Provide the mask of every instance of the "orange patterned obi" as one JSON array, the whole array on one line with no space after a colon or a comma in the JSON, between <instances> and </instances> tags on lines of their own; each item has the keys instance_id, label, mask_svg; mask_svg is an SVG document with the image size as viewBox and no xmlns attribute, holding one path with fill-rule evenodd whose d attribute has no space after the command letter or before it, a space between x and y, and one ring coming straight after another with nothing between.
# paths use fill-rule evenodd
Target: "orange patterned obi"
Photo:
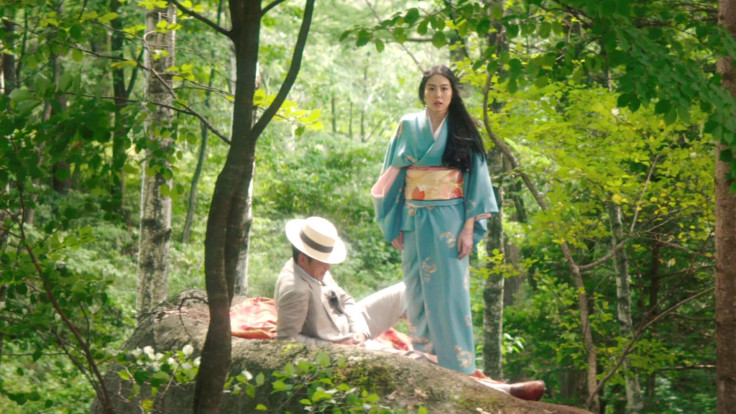
<instances>
[{"instance_id":1,"label":"orange patterned obi","mask_svg":"<svg viewBox=\"0 0 736 414\"><path fill-rule=\"evenodd\" d=\"M463 197L463 192L464 176L459 170L441 167L409 167L407 170L405 190L405 198L409 200L449 200Z\"/></svg>"}]
</instances>

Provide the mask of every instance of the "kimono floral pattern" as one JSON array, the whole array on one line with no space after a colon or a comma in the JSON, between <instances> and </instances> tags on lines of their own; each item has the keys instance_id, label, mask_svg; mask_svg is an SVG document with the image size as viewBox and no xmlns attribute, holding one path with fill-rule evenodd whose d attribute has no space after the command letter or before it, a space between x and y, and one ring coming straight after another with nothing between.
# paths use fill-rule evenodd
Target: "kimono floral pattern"
<instances>
[{"instance_id":1,"label":"kimono floral pattern","mask_svg":"<svg viewBox=\"0 0 736 414\"><path fill-rule=\"evenodd\" d=\"M414 345L417 350L436 354L439 366L470 374L475 371L475 354L470 303L468 258L458 259L457 238L467 219L475 218L473 241L476 245L485 233L485 222L482 218L497 210L485 159L480 153L473 156L471 172L454 174L423 187L421 179L408 185L407 176L410 167L425 170L442 169L442 157L447 141L447 122L443 123L435 140L426 113L422 112L404 116L386 154L383 171L372 191L377 221L388 243L403 234L402 266L407 296L407 313ZM435 196L439 190L440 199L430 199ZM447 187L434 185L439 181ZM416 171L411 174L414 181Z\"/></svg>"}]
</instances>

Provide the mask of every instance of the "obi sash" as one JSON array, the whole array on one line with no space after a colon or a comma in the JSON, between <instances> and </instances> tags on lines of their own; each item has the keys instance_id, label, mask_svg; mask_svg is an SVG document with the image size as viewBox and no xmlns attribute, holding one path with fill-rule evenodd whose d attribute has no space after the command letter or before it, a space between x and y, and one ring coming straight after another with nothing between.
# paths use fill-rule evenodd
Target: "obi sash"
<instances>
[{"instance_id":1,"label":"obi sash","mask_svg":"<svg viewBox=\"0 0 736 414\"><path fill-rule=\"evenodd\" d=\"M440 167L409 167L406 174L405 197L408 200L449 200L463 197L464 174L460 171L455 169Z\"/></svg>"}]
</instances>

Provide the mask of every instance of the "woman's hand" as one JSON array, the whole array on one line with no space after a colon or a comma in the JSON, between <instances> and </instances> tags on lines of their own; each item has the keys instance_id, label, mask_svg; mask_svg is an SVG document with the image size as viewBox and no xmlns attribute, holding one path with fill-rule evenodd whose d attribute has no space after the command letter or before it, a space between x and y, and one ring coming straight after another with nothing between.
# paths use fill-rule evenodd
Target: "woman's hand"
<instances>
[{"instance_id":1,"label":"woman's hand","mask_svg":"<svg viewBox=\"0 0 736 414\"><path fill-rule=\"evenodd\" d=\"M471 253L473 246L473 242L474 218L469 218L471 219L466 220L465 224L459 235L457 240L458 258L462 259L466 257Z\"/></svg>"},{"instance_id":2,"label":"woman's hand","mask_svg":"<svg viewBox=\"0 0 736 414\"><path fill-rule=\"evenodd\" d=\"M403 231L400 231L399 235L392 241L392 245L398 249L399 251L403 250Z\"/></svg>"}]
</instances>

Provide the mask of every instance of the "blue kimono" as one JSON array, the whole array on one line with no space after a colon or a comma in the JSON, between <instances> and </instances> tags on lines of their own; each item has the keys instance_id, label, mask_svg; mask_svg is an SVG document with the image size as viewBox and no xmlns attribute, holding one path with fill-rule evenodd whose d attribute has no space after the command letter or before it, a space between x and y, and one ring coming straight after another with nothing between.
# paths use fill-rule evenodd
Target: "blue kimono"
<instances>
[{"instance_id":1,"label":"blue kimono","mask_svg":"<svg viewBox=\"0 0 736 414\"><path fill-rule=\"evenodd\" d=\"M446 121L442 122L435 140L428 116L424 111L403 116L389 147L384 162L383 173L372 190L377 221L387 241L391 242L403 232L402 266L406 286L407 310L412 340L416 349L437 355L439 366L470 374L476 370L469 286L469 258L458 259L456 240L467 219L474 218L473 247L477 244L486 232L485 218L498 211L485 160L479 153L473 155L471 172L462 174L457 170L442 168L442 158L448 137ZM407 182L407 172L414 173L410 169L432 173L436 170L443 174L455 172L457 179L444 179L446 183L425 187Z\"/></svg>"}]
</instances>

